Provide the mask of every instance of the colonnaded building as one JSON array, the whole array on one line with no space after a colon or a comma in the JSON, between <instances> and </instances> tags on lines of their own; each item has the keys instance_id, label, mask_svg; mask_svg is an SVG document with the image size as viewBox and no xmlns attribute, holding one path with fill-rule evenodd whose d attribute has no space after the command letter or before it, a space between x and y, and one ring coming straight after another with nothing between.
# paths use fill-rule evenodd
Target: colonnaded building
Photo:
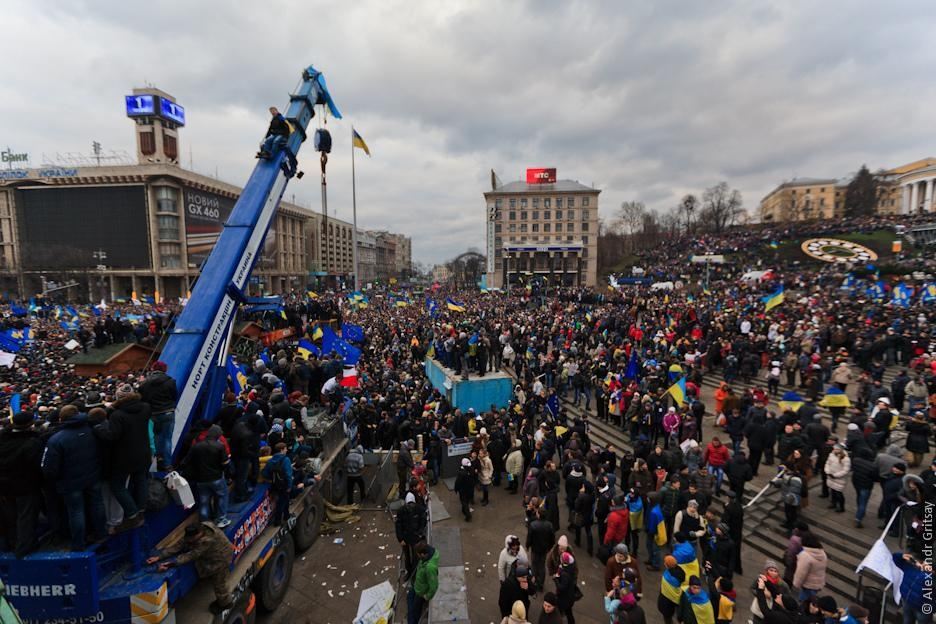
<instances>
[{"instance_id":1,"label":"colonnaded building","mask_svg":"<svg viewBox=\"0 0 936 624\"><path fill-rule=\"evenodd\" d=\"M0 169L0 293L25 299L41 292L66 290L69 299L113 300L132 296L160 299L186 297L243 189L181 167L178 134L185 123L185 111L171 95L154 88L136 89L126 100L127 114L135 123L137 164L107 162L96 163L93 157L72 164L14 168L28 158L8 149L3 158L6 169ZM350 286L353 280L353 225L283 200L267 236L264 250L249 283L250 294L278 293L315 288ZM387 249L409 252L409 238L382 232L376 235ZM411 259L383 258L385 274L411 264Z\"/></svg>"}]
</instances>

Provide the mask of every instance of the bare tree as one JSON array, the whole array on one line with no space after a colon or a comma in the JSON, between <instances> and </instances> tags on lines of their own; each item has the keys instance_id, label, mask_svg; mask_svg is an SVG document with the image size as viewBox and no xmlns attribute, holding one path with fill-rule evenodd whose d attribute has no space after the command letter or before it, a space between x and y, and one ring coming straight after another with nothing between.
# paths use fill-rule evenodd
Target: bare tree
<instances>
[{"instance_id":1,"label":"bare tree","mask_svg":"<svg viewBox=\"0 0 936 624\"><path fill-rule=\"evenodd\" d=\"M702 203L701 218L714 232L719 233L723 231L728 227L735 224L743 211L741 194L738 190L729 188L728 183L723 181L705 190L703 194Z\"/></svg>"},{"instance_id":2,"label":"bare tree","mask_svg":"<svg viewBox=\"0 0 936 624\"><path fill-rule=\"evenodd\" d=\"M618 215L618 221L623 234L630 238L631 244L631 250L636 249L636 235L640 232L647 211L645 206L642 202L636 201L624 201L621 205Z\"/></svg>"},{"instance_id":3,"label":"bare tree","mask_svg":"<svg viewBox=\"0 0 936 624\"><path fill-rule=\"evenodd\" d=\"M693 216L697 213L699 206L699 200L694 194L686 194L681 200L677 207L677 212L680 217L684 219L686 232L691 232L693 225Z\"/></svg>"}]
</instances>

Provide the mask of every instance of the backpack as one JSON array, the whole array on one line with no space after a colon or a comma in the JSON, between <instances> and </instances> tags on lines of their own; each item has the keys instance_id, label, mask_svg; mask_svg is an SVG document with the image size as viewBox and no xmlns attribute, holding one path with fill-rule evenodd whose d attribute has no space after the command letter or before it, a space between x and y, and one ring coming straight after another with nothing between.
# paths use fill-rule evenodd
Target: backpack
<instances>
[{"instance_id":1,"label":"backpack","mask_svg":"<svg viewBox=\"0 0 936 624\"><path fill-rule=\"evenodd\" d=\"M273 464L270 468L270 474L268 479L271 485L271 489L278 492L286 491L288 482L282 460Z\"/></svg>"}]
</instances>

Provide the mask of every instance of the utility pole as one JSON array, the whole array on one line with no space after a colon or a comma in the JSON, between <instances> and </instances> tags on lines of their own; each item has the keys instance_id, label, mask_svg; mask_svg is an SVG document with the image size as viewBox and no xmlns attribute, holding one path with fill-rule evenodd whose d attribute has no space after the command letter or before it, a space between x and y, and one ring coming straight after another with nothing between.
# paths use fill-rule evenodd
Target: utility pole
<instances>
[{"instance_id":1,"label":"utility pole","mask_svg":"<svg viewBox=\"0 0 936 624\"><path fill-rule=\"evenodd\" d=\"M94 155L96 159L97 165L100 166L101 162L101 143L97 141L92 141L92 150Z\"/></svg>"}]
</instances>

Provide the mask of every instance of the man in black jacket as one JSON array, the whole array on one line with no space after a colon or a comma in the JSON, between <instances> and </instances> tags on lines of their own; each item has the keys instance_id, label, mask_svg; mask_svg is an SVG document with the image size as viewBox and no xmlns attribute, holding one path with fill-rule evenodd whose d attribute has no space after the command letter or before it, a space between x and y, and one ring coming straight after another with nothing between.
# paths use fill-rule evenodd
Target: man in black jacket
<instances>
[{"instance_id":1,"label":"man in black jacket","mask_svg":"<svg viewBox=\"0 0 936 624\"><path fill-rule=\"evenodd\" d=\"M425 507L419 504L415 495L411 492L406 494L404 505L400 509L395 518L395 530L397 539L403 549L405 566L407 573L407 578L412 575L416 565L415 552L415 546L425 539L425 534L427 519L427 513Z\"/></svg>"},{"instance_id":2,"label":"man in black jacket","mask_svg":"<svg viewBox=\"0 0 936 624\"><path fill-rule=\"evenodd\" d=\"M123 509L125 518L121 529L134 528L142 525L148 490L147 481L151 458L149 435L150 406L142 401L140 395L128 384L124 384L117 389L113 412L109 416L107 421L95 427L95 434L101 439L110 443L112 447L110 485L112 493Z\"/></svg>"},{"instance_id":3,"label":"man in black jacket","mask_svg":"<svg viewBox=\"0 0 936 624\"><path fill-rule=\"evenodd\" d=\"M286 120L276 107L270 107L269 111L272 117L264 140L261 145L261 149L256 155L257 158L270 158L275 152L279 148L286 144L290 133L290 127Z\"/></svg>"},{"instance_id":4,"label":"man in black jacket","mask_svg":"<svg viewBox=\"0 0 936 624\"><path fill-rule=\"evenodd\" d=\"M474 492L475 484L475 480L470 458L464 457L461 462L461 467L456 478L454 489L458 493L461 506L461 510L466 521L471 521L472 511L470 505Z\"/></svg>"},{"instance_id":5,"label":"man in black jacket","mask_svg":"<svg viewBox=\"0 0 936 624\"><path fill-rule=\"evenodd\" d=\"M535 587L537 591L542 591L544 582L546 578L546 569L545 564L547 555L556 542L555 530L551 523L543 517L542 509L537 509L535 519L529 524L525 547L530 555Z\"/></svg>"},{"instance_id":6,"label":"man in black jacket","mask_svg":"<svg viewBox=\"0 0 936 624\"><path fill-rule=\"evenodd\" d=\"M229 460L226 450L219 440L222 432L218 425L212 425L208 430L205 438L192 447L185 459L183 467L186 476L195 482L199 500L199 513L201 522L213 520L218 528L223 528L232 523L227 517L228 497L228 488L224 473Z\"/></svg>"},{"instance_id":7,"label":"man in black jacket","mask_svg":"<svg viewBox=\"0 0 936 624\"><path fill-rule=\"evenodd\" d=\"M32 429L34 418L32 413L21 411L13 416L11 429L0 430L0 551L12 551L19 559L37 547L36 528L41 500L41 485L42 481L41 460L44 446L38 433Z\"/></svg>"},{"instance_id":8,"label":"man in black jacket","mask_svg":"<svg viewBox=\"0 0 936 624\"><path fill-rule=\"evenodd\" d=\"M168 471L172 469L172 442L175 420L175 411L177 400L177 388L176 381L166 374L167 366L165 362L157 361L151 366L151 371L139 389L142 400L150 406L153 423L153 431L156 439L157 471Z\"/></svg>"}]
</instances>

